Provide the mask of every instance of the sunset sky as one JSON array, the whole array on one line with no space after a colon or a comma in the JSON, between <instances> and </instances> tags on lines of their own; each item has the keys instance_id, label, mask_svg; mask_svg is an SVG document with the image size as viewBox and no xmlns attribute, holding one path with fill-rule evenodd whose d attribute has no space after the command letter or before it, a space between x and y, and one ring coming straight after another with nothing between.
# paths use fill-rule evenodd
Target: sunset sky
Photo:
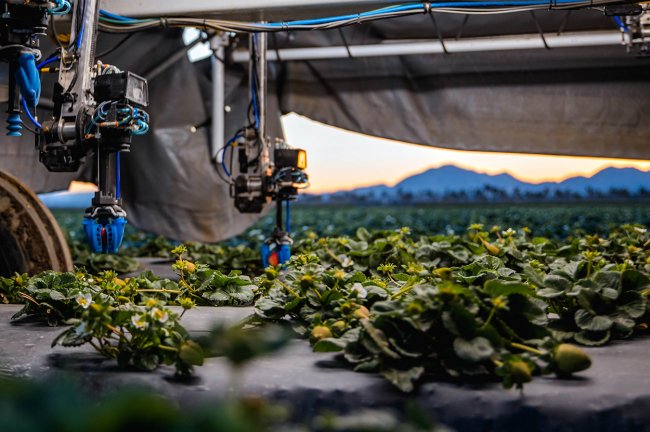
<instances>
[{"instance_id":1,"label":"sunset sky","mask_svg":"<svg viewBox=\"0 0 650 432\"><path fill-rule=\"evenodd\" d=\"M589 176L608 166L633 167L646 171L650 170L650 161L575 157L566 157L458 151L413 145L359 134L325 125L294 114L283 117L283 121L287 142L291 145L308 151L308 169L311 185L309 192L319 193L351 189L362 186L381 184L393 185L411 175L436 167L451 164L483 173L496 174L506 172L521 180L536 183L561 180L578 175ZM93 185L73 182L69 190L78 192L96 189Z\"/></svg>"},{"instance_id":2,"label":"sunset sky","mask_svg":"<svg viewBox=\"0 0 650 432\"><path fill-rule=\"evenodd\" d=\"M561 180L578 175L589 176L608 166L635 167L645 171L650 170L650 161L639 161L616 159L547 156L458 151L413 145L363 135L328 126L294 114L284 117L284 125L287 141L290 145L308 150L309 172L311 183L310 192L317 193L347 189L376 184L394 185L404 178L430 168L451 164L485 173L494 174L506 172L521 180L536 183Z\"/></svg>"},{"instance_id":3,"label":"sunset sky","mask_svg":"<svg viewBox=\"0 0 650 432\"><path fill-rule=\"evenodd\" d=\"M650 170L650 161L639 161L596 158L568 157L456 151L408 144L366 136L335 128L293 114L284 117L284 128L287 141L290 145L308 150L309 167L308 171L311 182L310 192L319 193L379 184L394 185L404 178L427 169L452 164L484 173L495 174L506 172L521 180L536 183L561 180L578 175L589 176L608 166L635 167L645 171ZM210 56L211 52L207 44L200 44L188 53L191 60L195 61ZM198 31L188 30L184 35L186 44L198 37Z\"/></svg>"}]
</instances>

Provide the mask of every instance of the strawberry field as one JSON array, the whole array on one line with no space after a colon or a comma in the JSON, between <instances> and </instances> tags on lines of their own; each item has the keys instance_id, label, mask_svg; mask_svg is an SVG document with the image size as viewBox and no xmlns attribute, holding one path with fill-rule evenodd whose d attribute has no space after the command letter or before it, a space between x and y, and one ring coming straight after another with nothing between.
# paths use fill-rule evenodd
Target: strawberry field
<instances>
[{"instance_id":1,"label":"strawberry field","mask_svg":"<svg viewBox=\"0 0 650 432\"><path fill-rule=\"evenodd\" d=\"M646 206L620 205L608 207L535 207L367 209L304 207L297 209L294 224L297 233L291 261L283 268L261 268L258 247L268 221L264 220L240 237L220 245L179 244L132 230L124 257L95 256L76 243L72 214L58 213L59 219L68 225L78 268L75 272L20 275L0 280L0 301L24 305L12 319L36 321L59 328L52 347L88 347L125 370L150 371L171 366L178 378L189 379L212 357L226 357L236 372L257 356L280 350L291 340L304 340L314 352L336 358L342 369L381 377L402 394L417 394L422 384L442 381L456 383L499 383L506 389L518 388L525 393L528 383L551 377L558 382L575 380L593 365L589 347L607 346L617 341L643 338L650 325L650 236L645 227L650 211ZM247 308L249 317L235 326L219 326L199 337L184 327L183 316L198 308ZM137 257L167 258L174 277L165 278L143 269ZM277 430L264 422L249 430ZM434 430L429 426L408 425L413 430Z\"/></svg>"}]
</instances>

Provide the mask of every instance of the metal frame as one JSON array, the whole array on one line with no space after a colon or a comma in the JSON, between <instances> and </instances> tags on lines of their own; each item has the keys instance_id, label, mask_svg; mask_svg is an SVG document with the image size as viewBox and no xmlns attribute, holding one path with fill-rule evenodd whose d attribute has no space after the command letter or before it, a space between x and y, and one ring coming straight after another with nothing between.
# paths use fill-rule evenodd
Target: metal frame
<instances>
[{"instance_id":1,"label":"metal frame","mask_svg":"<svg viewBox=\"0 0 650 432\"><path fill-rule=\"evenodd\" d=\"M303 14L348 12L353 9L379 7L401 3L393 0L252 0L103 0L102 8L114 13L133 17L194 15L209 16L222 16L252 19L260 19L273 20L297 17Z\"/></svg>"},{"instance_id":2,"label":"metal frame","mask_svg":"<svg viewBox=\"0 0 650 432\"><path fill-rule=\"evenodd\" d=\"M268 61L278 61L278 55L282 61L319 60L372 57L437 54L450 53L459 53L537 49L583 47L617 45L624 45L622 33L616 30L611 31L585 32L564 33L559 35L555 33L545 34L543 40L539 34L526 34L514 36L497 36L493 37L452 39L445 41L444 48L440 40L426 41L399 41L376 44L344 46L293 48L274 50L268 50ZM238 63L243 63L249 60L249 51L240 50L233 53L233 60Z\"/></svg>"},{"instance_id":3,"label":"metal frame","mask_svg":"<svg viewBox=\"0 0 650 432\"><path fill-rule=\"evenodd\" d=\"M228 36L224 34L220 34L213 37L210 41L210 46L213 52L212 61L213 102L212 111L211 138L211 156L214 161L220 149L224 148L225 142L225 50L229 42Z\"/></svg>"}]
</instances>

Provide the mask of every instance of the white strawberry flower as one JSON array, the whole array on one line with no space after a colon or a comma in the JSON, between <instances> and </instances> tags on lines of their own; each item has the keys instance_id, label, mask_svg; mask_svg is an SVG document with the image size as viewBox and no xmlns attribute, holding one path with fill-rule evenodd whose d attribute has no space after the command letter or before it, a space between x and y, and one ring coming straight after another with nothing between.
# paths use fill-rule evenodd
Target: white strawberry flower
<instances>
[{"instance_id":1,"label":"white strawberry flower","mask_svg":"<svg viewBox=\"0 0 650 432\"><path fill-rule=\"evenodd\" d=\"M88 309L93 302L92 297L92 295L88 293L84 294L80 293L76 298L76 302L84 309Z\"/></svg>"},{"instance_id":2,"label":"white strawberry flower","mask_svg":"<svg viewBox=\"0 0 650 432\"><path fill-rule=\"evenodd\" d=\"M168 320L169 316L167 312L159 308L153 308L150 313L151 317L158 321L162 323L164 323Z\"/></svg>"},{"instance_id":3,"label":"white strawberry flower","mask_svg":"<svg viewBox=\"0 0 650 432\"><path fill-rule=\"evenodd\" d=\"M135 328L142 330L146 329L147 328L149 324L146 320L146 317L143 315L133 315L131 318L131 322Z\"/></svg>"},{"instance_id":4,"label":"white strawberry flower","mask_svg":"<svg viewBox=\"0 0 650 432\"><path fill-rule=\"evenodd\" d=\"M356 293L356 297L361 299L365 299L367 295L367 290L363 287L361 283L354 283L352 287L352 293Z\"/></svg>"}]
</instances>

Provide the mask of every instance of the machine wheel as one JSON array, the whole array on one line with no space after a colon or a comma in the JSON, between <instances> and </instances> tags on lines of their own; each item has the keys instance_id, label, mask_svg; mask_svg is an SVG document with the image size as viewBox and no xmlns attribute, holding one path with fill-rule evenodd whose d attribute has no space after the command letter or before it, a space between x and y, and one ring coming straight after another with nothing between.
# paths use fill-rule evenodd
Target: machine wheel
<instances>
[{"instance_id":1,"label":"machine wheel","mask_svg":"<svg viewBox=\"0 0 650 432\"><path fill-rule=\"evenodd\" d=\"M0 276L12 276L15 272L33 274L46 270L65 271L72 271L73 263L69 248L61 229L51 213L31 190L14 177L0 170Z\"/></svg>"}]
</instances>

